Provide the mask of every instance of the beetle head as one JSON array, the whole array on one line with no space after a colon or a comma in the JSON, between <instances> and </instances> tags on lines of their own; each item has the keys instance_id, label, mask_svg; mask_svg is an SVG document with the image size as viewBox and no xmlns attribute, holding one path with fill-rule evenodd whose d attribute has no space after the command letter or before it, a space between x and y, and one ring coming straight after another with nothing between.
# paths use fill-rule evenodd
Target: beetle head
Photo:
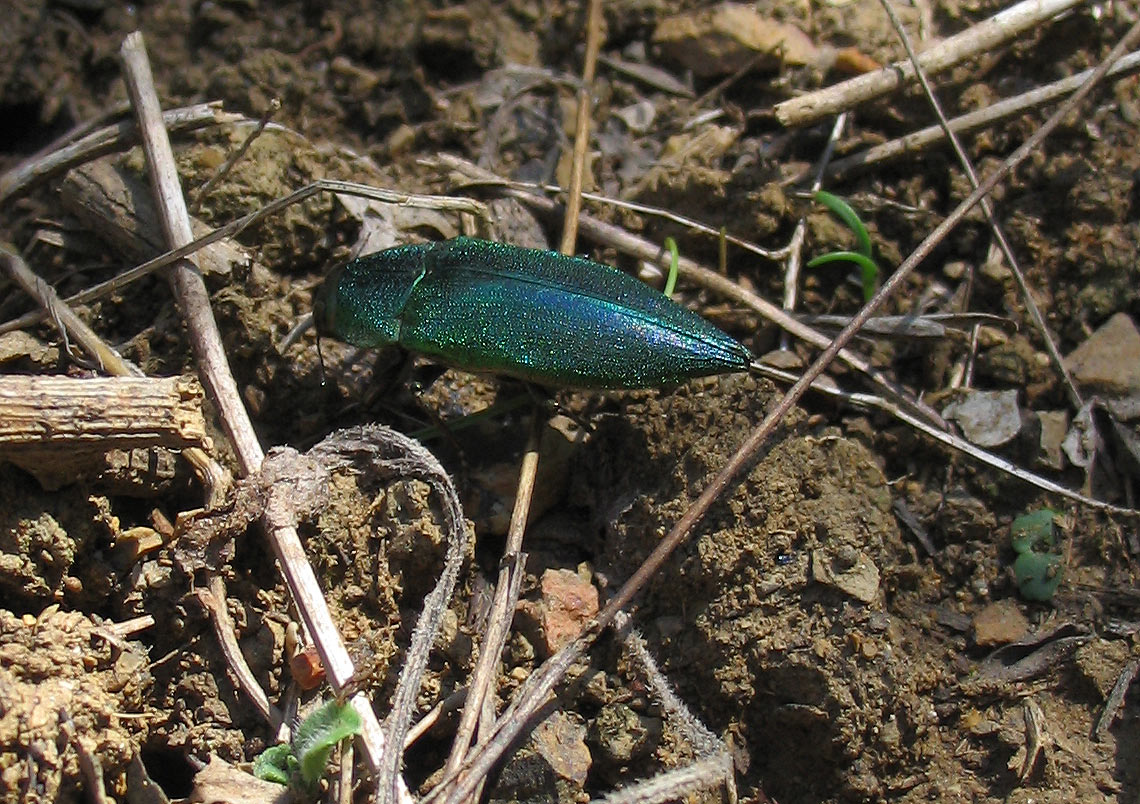
<instances>
[{"instance_id":1,"label":"beetle head","mask_svg":"<svg viewBox=\"0 0 1140 804\"><path fill-rule=\"evenodd\" d=\"M313 301L314 320L318 333L361 347L376 348L399 343L401 320L405 305L425 271L426 256L433 244L418 244L397 247L361 257L331 271L314 294Z\"/></svg>"}]
</instances>

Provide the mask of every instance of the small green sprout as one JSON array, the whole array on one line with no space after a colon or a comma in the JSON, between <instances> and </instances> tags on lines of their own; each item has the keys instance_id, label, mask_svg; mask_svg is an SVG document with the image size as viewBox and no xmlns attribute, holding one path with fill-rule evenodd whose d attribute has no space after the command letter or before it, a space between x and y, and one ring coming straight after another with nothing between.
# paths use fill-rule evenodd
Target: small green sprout
<instances>
[{"instance_id":1,"label":"small green sprout","mask_svg":"<svg viewBox=\"0 0 1140 804\"><path fill-rule=\"evenodd\" d=\"M864 300L869 302L878 286L879 269L873 258L873 250L869 233L856 212L846 201L828 192L820 190L813 195L814 200L823 205L852 230L857 240L857 251L842 251L830 252L816 257L806 264L810 268L830 263L843 261L855 263L861 269Z\"/></svg>"},{"instance_id":2,"label":"small green sprout","mask_svg":"<svg viewBox=\"0 0 1140 804\"><path fill-rule=\"evenodd\" d=\"M1018 555L1013 565L1014 574L1021 596L1028 600L1049 601L1058 587L1063 575L1062 556L1051 551L1058 543L1055 522L1057 513L1049 509L1041 509L1022 515L1013 521L1010 532L1011 546Z\"/></svg>"},{"instance_id":3,"label":"small green sprout","mask_svg":"<svg viewBox=\"0 0 1140 804\"><path fill-rule=\"evenodd\" d=\"M321 705L299 724L290 743L272 746L260 754L253 763L253 774L259 778L284 785L293 785L305 792L314 792L317 784L324 772L332 748L342 741L360 732L362 727L360 717L350 704L330 700Z\"/></svg>"},{"instance_id":4,"label":"small green sprout","mask_svg":"<svg viewBox=\"0 0 1140 804\"><path fill-rule=\"evenodd\" d=\"M1042 509L1018 516L1011 525L1011 545L1015 552L1021 554L1034 550L1045 551L1056 546L1055 519L1058 515L1055 511L1048 509Z\"/></svg>"}]
</instances>

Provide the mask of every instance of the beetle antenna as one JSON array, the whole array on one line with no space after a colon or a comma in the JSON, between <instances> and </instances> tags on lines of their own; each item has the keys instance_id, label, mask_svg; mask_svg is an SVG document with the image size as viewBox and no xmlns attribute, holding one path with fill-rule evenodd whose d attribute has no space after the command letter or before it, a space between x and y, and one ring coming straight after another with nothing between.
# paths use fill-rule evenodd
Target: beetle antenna
<instances>
[{"instance_id":1,"label":"beetle antenna","mask_svg":"<svg viewBox=\"0 0 1140 804\"><path fill-rule=\"evenodd\" d=\"M316 347L318 356L320 377L320 382L322 387L327 386L327 381L323 357L323 353L321 347L321 338L318 332L316 339Z\"/></svg>"}]
</instances>

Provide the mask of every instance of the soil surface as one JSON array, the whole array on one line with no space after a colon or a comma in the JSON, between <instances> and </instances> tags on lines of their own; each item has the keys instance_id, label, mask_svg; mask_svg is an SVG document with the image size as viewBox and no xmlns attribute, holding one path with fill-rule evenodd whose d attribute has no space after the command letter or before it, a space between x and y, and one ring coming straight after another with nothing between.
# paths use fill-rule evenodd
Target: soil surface
<instances>
[{"instance_id":1,"label":"soil surface","mask_svg":"<svg viewBox=\"0 0 1140 804\"><path fill-rule=\"evenodd\" d=\"M1140 708L1134 693L1098 728L1113 689L1140 657L1137 520L1078 505L939 445L893 417L809 395L637 599L632 620L683 701L732 751L742 801L1056 802L1140 801ZM489 0L458 3L25 1L13 5L0 36L0 170L11 169L78 124L101 116L126 99L117 54L124 35L142 29L165 108L215 100L255 120L280 101L271 125L194 209L206 226L219 226L317 179L349 180L400 191L494 196L463 184L433 159L451 153L513 180L567 184L586 5ZM240 649L272 703L292 712L328 692L301 692L288 669L298 618L260 530L242 528L206 545L170 538L169 522L204 505L202 486L177 454L159 449L117 452L62 469L0 462L0 791L7 802L90 800L92 756L111 798L134 797L147 775L172 799L190 795L195 773L213 759L248 764L275 736L238 688L201 600L210 576L221 577ZM1069 424L1080 417L978 210L937 249L883 313L981 313L996 317L933 337L863 337L852 347L901 387L939 411L980 391L1012 391L1012 434L992 448L1011 462L1121 506L1134 506L1140 440L1127 413L1140 395L1140 236L1135 215L1140 78L1109 81L994 193L996 213L1055 341L1086 395L1104 400L1091 414L1105 441L1086 472ZM685 1L606 1L586 189L685 216L770 248L783 247L806 218L805 257L854 247L853 233L799 194L825 147L833 121L789 132L774 120L774 103L903 53L878 1L741 5L742 21L779 32L780 48L741 54ZM558 588L610 595L639 565L777 400L781 389L751 376L723 376L656 391L556 393L528 534L524 601L504 657L499 706L557 645ZM334 429L376 420L411 433L528 393L517 384L322 340L323 371L312 332L282 353L280 339L308 311L322 275L361 251L463 233L458 216L321 193L240 234L250 259L206 279L234 373L264 445L308 448ZM381 483L335 474L325 510L301 528L307 551L382 719L415 621L442 563L439 501L418 481ZM498 801L581 801L693 761L694 753L619 642L607 635L560 690L556 710L493 778L484 795ZM507 526L529 420L521 407L425 442L454 475L475 535L418 703L421 714L466 683ZM963 114L1097 64L1130 24L1114 6L1086 6L936 78L948 114ZM887 273L969 192L969 181L947 147L824 183L858 210ZM8 198L0 208L1 234L65 297L145 258L100 239L56 175ZM77 309L97 332L150 375L195 374L193 359L166 282L153 276ZM1010 522L1042 507L1052 507L1061 584L1037 601L1020 594ZM860 106L837 148L841 157L931 123L927 100L913 91ZM92 376L48 325L0 335L0 372ZM718 239L661 217L591 202L586 212L715 267ZM252 129L225 124L174 139L183 185L193 199ZM682 281L677 298L762 355L781 346L777 328L709 291ZM842 264L804 270L797 313L852 316L864 299L857 272ZM925 43L957 33L1001 9L995 1L937 0L897 8L912 37ZM988 173L1041 123L1048 112L1027 112L965 138L978 173ZM560 222L497 199L485 238L556 248ZM779 303L782 266L730 245L723 269L732 280ZM407 754L408 785L423 790L446 758L453 724L443 721ZM105 166L145 196L145 162L138 149L105 157ZM616 250L583 238L578 250L659 282ZM0 322L33 308L8 279L0 279ZM832 373L844 389L877 392L849 368ZM218 422L210 420L218 459L237 469ZM974 423L954 417L979 444L1000 427ZM814 352L794 342L781 358L802 367Z\"/></svg>"}]
</instances>

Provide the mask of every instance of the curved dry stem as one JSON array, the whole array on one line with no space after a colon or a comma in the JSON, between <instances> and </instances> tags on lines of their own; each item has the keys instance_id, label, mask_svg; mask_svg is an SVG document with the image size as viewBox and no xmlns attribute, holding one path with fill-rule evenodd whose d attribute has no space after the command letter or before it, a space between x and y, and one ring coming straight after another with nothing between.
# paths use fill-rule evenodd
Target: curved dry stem
<instances>
[{"instance_id":1,"label":"curved dry stem","mask_svg":"<svg viewBox=\"0 0 1140 804\"><path fill-rule=\"evenodd\" d=\"M1073 96L925 238L762 421L639 568L608 603L586 631L547 661L526 681L515 700L499 718L493 736L480 746L458 774L444 780L424 800L424 804L441 800L447 804L458 804L468 797L481 777L490 771L571 666L586 651L671 555L744 467L749 464L780 423L873 313L904 284L908 276L927 258L941 240L964 219L968 212L1017 166L1082 102L1115 61L1140 41L1140 23L1135 24L1111 52L1086 85Z\"/></svg>"}]
</instances>

